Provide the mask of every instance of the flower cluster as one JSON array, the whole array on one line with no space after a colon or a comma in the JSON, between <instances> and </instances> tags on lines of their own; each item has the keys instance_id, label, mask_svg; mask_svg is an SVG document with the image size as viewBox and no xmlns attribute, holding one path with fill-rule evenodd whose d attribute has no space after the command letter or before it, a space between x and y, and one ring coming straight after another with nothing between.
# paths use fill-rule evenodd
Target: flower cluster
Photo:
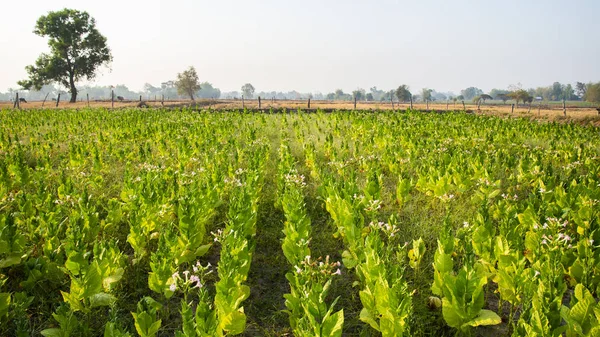
<instances>
[{"instance_id":1,"label":"flower cluster","mask_svg":"<svg viewBox=\"0 0 600 337\"><path fill-rule=\"evenodd\" d=\"M202 265L199 260L192 267L192 271L186 270L180 273L178 271L173 274L171 278L172 282L169 287L170 291L175 292L178 290L180 290L186 295L191 291L195 289L200 289L204 287L206 277L213 272L211 263L207 263L206 267Z\"/></svg>"},{"instance_id":2,"label":"flower cluster","mask_svg":"<svg viewBox=\"0 0 600 337\"><path fill-rule=\"evenodd\" d=\"M229 179L230 178L224 178L224 183L227 185L241 187L245 185L241 182L241 180L237 178L233 178Z\"/></svg>"},{"instance_id":3,"label":"flower cluster","mask_svg":"<svg viewBox=\"0 0 600 337\"><path fill-rule=\"evenodd\" d=\"M382 201L378 200L374 199L376 200L370 200L368 201L366 207L363 209L367 212L373 212L377 210L381 209L382 203Z\"/></svg>"},{"instance_id":4,"label":"flower cluster","mask_svg":"<svg viewBox=\"0 0 600 337\"><path fill-rule=\"evenodd\" d=\"M142 170L150 172L159 172L162 170L159 166L150 164L148 163L143 163L139 165L139 169Z\"/></svg>"},{"instance_id":5,"label":"flower cluster","mask_svg":"<svg viewBox=\"0 0 600 337\"><path fill-rule=\"evenodd\" d=\"M453 194L449 194L447 193L443 195L438 197L440 200L445 201L449 201L455 198L455 195Z\"/></svg>"},{"instance_id":6,"label":"flower cluster","mask_svg":"<svg viewBox=\"0 0 600 337\"><path fill-rule=\"evenodd\" d=\"M314 277L319 278L323 276L337 275L341 275L342 273L340 268L341 264L339 261L335 262L330 262L330 258L328 254L325 259L321 257L316 259L312 259L310 255L307 255L304 260L300 262L300 265L295 265L295 270L297 274L302 274L308 277Z\"/></svg>"},{"instance_id":7,"label":"flower cluster","mask_svg":"<svg viewBox=\"0 0 600 337\"><path fill-rule=\"evenodd\" d=\"M223 242L226 236L231 235L232 235L236 232L232 229L229 229L231 230L227 233L226 233L221 229L219 229L215 232L210 231L212 232L210 234L214 237L213 241L216 242Z\"/></svg>"},{"instance_id":8,"label":"flower cluster","mask_svg":"<svg viewBox=\"0 0 600 337\"><path fill-rule=\"evenodd\" d=\"M516 201L518 200L518 196L519 195L515 194L511 197L511 196L505 193L504 193L500 195L502 196L501 197L506 200L511 200Z\"/></svg>"},{"instance_id":9,"label":"flower cluster","mask_svg":"<svg viewBox=\"0 0 600 337\"><path fill-rule=\"evenodd\" d=\"M303 175L291 173L290 174L286 174L284 177L287 184L292 184L296 185L300 187L306 187L305 176Z\"/></svg>"},{"instance_id":10,"label":"flower cluster","mask_svg":"<svg viewBox=\"0 0 600 337\"><path fill-rule=\"evenodd\" d=\"M369 227L373 228L373 229L382 231L385 235L389 237L393 237L399 232L399 228L395 225L391 225L387 223L383 222L378 222L372 221L369 223Z\"/></svg>"},{"instance_id":11,"label":"flower cluster","mask_svg":"<svg viewBox=\"0 0 600 337\"><path fill-rule=\"evenodd\" d=\"M534 230L541 233L541 239L540 243L543 249L552 249L556 247L562 246L566 246L568 248L573 248L572 241L573 241L572 237L568 233L569 221L557 218L552 217L548 217L545 222L541 225L535 224L533 227Z\"/></svg>"}]
</instances>

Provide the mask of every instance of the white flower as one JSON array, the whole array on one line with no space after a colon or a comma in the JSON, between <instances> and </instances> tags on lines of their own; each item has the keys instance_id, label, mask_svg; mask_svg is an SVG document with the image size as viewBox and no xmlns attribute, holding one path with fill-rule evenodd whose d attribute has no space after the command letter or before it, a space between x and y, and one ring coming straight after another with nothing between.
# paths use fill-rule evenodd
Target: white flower
<instances>
[{"instance_id":1,"label":"white flower","mask_svg":"<svg viewBox=\"0 0 600 337\"><path fill-rule=\"evenodd\" d=\"M469 223L465 221L464 223L463 221L463 226L464 228L468 228L469 227Z\"/></svg>"},{"instance_id":2,"label":"white flower","mask_svg":"<svg viewBox=\"0 0 600 337\"><path fill-rule=\"evenodd\" d=\"M302 269L298 266L296 264L295 269L298 274L300 274L302 271Z\"/></svg>"},{"instance_id":3,"label":"white flower","mask_svg":"<svg viewBox=\"0 0 600 337\"><path fill-rule=\"evenodd\" d=\"M340 269L339 268L336 270L337 271L333 273L336 275L341 275L342 274Z\"/></svg>"},{"instance_id":4,"label":"white flower","mask_svg":"<svg viewBox=\"0 0 600 337\"><path fill-rule=\"evenodd\" d=\"M171 284L169 288L171 290L169 291L175 292L176 290L176 286L175 284Z\"/></svg>"},{"instance_id":5,"label":"white flower","mask_svg":"<svg viewBox=\"0 0 600 337\"><path fill-rule=\"evenodd\" d=\"M535 277L539 276L540 274L540 272L536 270L534 276Z\"/></svg>"},{"instance_id":6,"label":"white flower","mask_svg":"<svg viewBox=\"0 0 600 337\"><path fill-rule=\"evenodd\" d=\"M593 245L594 241L593 239L589 239L588 241L590 245Z\"/></svg>"}]
</instances>

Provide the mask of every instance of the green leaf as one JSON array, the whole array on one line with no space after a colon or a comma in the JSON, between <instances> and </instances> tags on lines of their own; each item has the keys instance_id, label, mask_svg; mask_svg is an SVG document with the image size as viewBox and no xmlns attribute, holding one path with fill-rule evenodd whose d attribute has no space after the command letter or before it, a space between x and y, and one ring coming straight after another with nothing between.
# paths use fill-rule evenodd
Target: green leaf
<instances>
[{"instance_id":1,"label":"green leaf","mask_svg":"<svg viewBox=\"0 0 600 337\"><path fill-rule=\"evenodd\" d=\"M330 316L325 319L322 326L322 336L338 337L342 335L342 331L344 320L343 309Z\"/></svg>"},{"instance_id":2,"label":"green leaf","mask_svg":"<svg viewBox=\"0 0 600 337\"><path fill-rule=\"evenodd\" d=\"M466 324L466 325L475 327L478 326L483 326L496 325L501 323L501 318L494 312L490 310L488 310L482 309L477 317Z\"/></svg>"},{"instance_id":3,"label":"green leaf","mask_svg":"<svg viewBox=\"0 0 600 337\"><path fill-rule=\"evenodd\" d=\"M212 244L206 244L208 245L203 245L199 247L198 248L195 252L195 257L197 258L205 255L208 251L211 248Z\"/></svg>"},{"instance_id":4,"label":"green leaf","mask_svg":"<svg viewBox=\"0 0 600 337\"><path fill-rule=\"evenodd\" d=\"M99 293L90 297L90 307L93 308L101 306L108 306L116 300L116 298L112 295L105 293Z\"/></svg>"},{"instance_id":5,"label":"green leaf","mask_svg":"<svg viewBox=\"0 0 600 337\"><path fill-rule=\"evenodd\" d=\"M368 324L374 329L378 331L379 331L379 325L375 318L369 310L365 308L363 308L360 313L360 320Z\"/></svg>"},{"instance_id":6,"label":"green leaf","mask_svg":"<svg viewBox=\"0 0 600 337\"><path fill-rule=\"evenodd\" d=\"M4 259L0 259L0 268L6 268L11 266L16 265L21 263L21 255L18 253L13 253L8 256Z\"/></svg>"},{"instance_id":7,"label":"green leaf","mask_svg":"<svg viewBox=\"0 0 600 337\"><path fill-rule=\"evenodd\" d=\"M10 293L0 293L0 318L7 314L11 301L11 297Z\"/></svg>"},{"instance_id":8,"label":"green leaf","mask_svg":"<svg viewBox=\"0 0 600 337\"><path fill-rule=\"evenodd\" d=\"M342 261L345 267L349 269L350 269L354 268L357 264L358 262L354 256L347 250L345 250L342 254Z\"/></svg>"},{"instance_id":9,"label":"green leaf","mask_svg":"<svg viewBox=\"0 0 600 337\"><path fill-rule=\"evenodd\" d=\"M243 312L239 311L234 311L221 318L221 322L220 325L225 332L232 335L240 334L244 332L246 324L246 316Z\"/></svg>"},{"instance_id":10,"label":"green leaf","mask_svg":"<svg viewBox=\"0 0 600 337\"><path fill-rule=\"evenodd\" d=\"M51 329L46 329L42 331L41 330L41 335L45 336L46 337L66 337L69 335L64 334L62 330L58 328L49 328Z\"/></svg>"},{"instance_id":11,"label":"green leaf","mask_svg":"<svg viewBox=\"0 0 600 337\"><path fill-rule=\"evenodd\" d=\"M451 302L446 298L442 298L442 311L444 319L449 326L455 328L460 328L462 325L463 319L456 309L453 307Z\"/></svg>"},{"instance_id":12,"label":"green leaf","mask_svg":"<svg viewBox=\"0 0 600 337\"><path fill-rule=\"evenodd\" d=\"M145 311L138 314L132 313L135 322L135 326L136 330L141 337L154 337L160 328L161 324L161 320L156 320L150 315Z\"/></svg>"}]
</instances>

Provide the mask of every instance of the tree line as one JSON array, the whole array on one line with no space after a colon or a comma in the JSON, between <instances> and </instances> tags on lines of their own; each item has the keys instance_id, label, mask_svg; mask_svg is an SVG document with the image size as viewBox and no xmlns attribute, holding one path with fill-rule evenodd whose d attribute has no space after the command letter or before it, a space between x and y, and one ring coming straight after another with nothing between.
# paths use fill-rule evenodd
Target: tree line
<instances>
[{"instance_id":1,"label":"tree line","mask_svg":"<svg viewBox=\"0 0 600 337\"><path fill-rule=\"evenodd\" d=\"M100 67L109 65L113 58L106 38L97 30L95 21L87 12L69 9L63 9L40 17L37 21L34 30L35 34L48 38L49 52L41 54L34 64L25 67L29 77L17 83L24 90L28 90L21 97L35 100L44 98L51 94L55 97L60 93L66 95L71 102L76 102L79 92L85 92L90 99L106 99L113 94L128 99L136 99L140 96L149 98L159 96L171 99L185 97L192 99L201 98L219 98L224 95L209 82L200 82L199 77L194 67L190 67L177 75L176 79L164 82L157 86L146 83L142 92L131 91L124 85L111 86L77 87L77 83L83 80L91 81L95 78ZM477 87L471 87L461 90L460 94L438 92L430 88L424 88L419 92L413 94L408 86L404 84L395 89L385 91L372 86L369 91L359 88L347 94L341 88L326 94L317 93L302 94L295 91L286 93L276 92L261 92L256 95L265 98L346 100L373 101L389 101L397 100L401 102L414 101L473 101L478 103L493 99L504 101L513 100L526 103L535 100L551 101L572 100L580 100L600 103L600 83L588 83L578 82L574 85L554 82L551 86L523 89L520 84L510 86L506 89L493 89L487 94ZM250 83L246 83L237 91L226 93L224 98L255 98L255 87ZM8 93L0 93L0 100L14 99L15 90L10 88Z\"/></svg>"}]
</instances>

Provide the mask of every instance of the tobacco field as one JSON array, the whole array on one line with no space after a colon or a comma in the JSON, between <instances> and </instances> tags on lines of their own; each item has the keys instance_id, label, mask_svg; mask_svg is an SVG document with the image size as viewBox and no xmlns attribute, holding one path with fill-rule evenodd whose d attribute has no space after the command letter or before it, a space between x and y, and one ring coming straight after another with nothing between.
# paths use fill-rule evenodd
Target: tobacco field
<instances>
[{"instance_id":1,"label":"tobacco field","mask_svg":"<svg viewBox=\"0 0 600 337\"><path fill-rule=\"evenodd\" d=\"M0 336L143 336L385 336L600 336L600 236L598 216L600 209L600 129L596 127L472 115L461 112L439 113L366 111L323 113L292 112L273 114L231 111L73 109L57 110L0 111Z\"/></svg>"}]
</instances>

